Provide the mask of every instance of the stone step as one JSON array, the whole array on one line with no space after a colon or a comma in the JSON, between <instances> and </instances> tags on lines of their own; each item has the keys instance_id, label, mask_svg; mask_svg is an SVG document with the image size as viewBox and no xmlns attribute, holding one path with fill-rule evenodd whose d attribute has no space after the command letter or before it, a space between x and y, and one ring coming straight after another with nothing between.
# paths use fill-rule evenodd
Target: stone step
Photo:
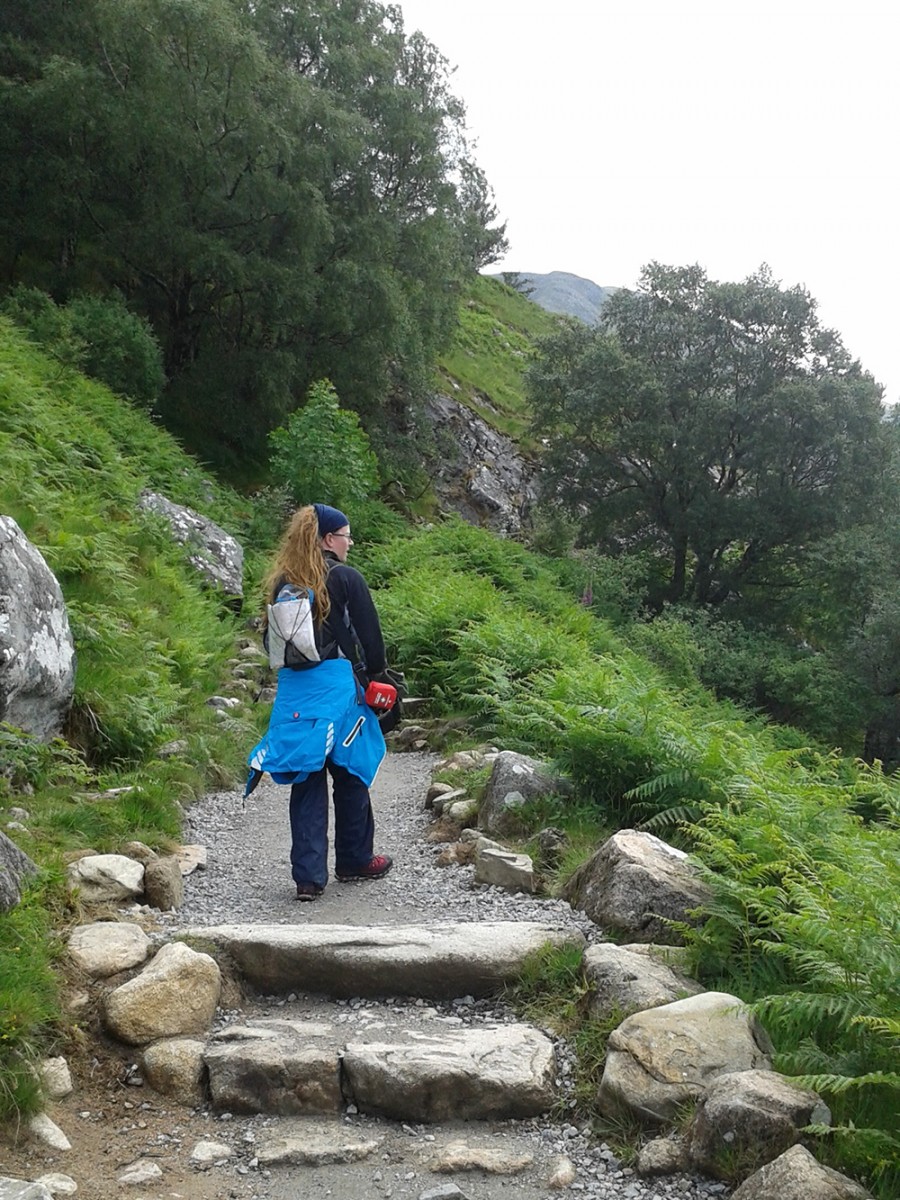
<instances>
[{"instance_id":1,"label":"stone step","mask_svg":"<svg viewBox=\"0 0 900 1200\"><path fill-rule=\"evenodd\" d=\"M526 957L544 945L585 947L585 937L574 925L564 928L528 922L483 922L361 927L338 925L225 925L185 929L173 935L173 940L188 941L197 948L211 947L225 952L247 982L263 994L274 995L303 990L337 998L395 996L449 999L468 994L477 997L493 994L519 975Z\"/></svg>"},{"instance_id":2,"label":"stone step","mask_svg":"<svg viewBox=\"0 0 900 1200\"><path fill-rule=\"evenodd\" d=\"M536 1116L550 1108L557 1097L555 1052L551 1039L530 1025L495 1020L461 1028L459 1019L408 1003L370 1004L349 1014L351 1021L321 1020L321 1008L311 1020L309 1005L301 1000L284 1005L277 1017L253 1016L219 1031L208 1040L203 1056L208 1072L210 1094L215 1111L242 1114L259 1113L288 1117L339 1113L348 1104L364 1115L419 1122L498 1120Z\"/></svg>"}]
</instances>

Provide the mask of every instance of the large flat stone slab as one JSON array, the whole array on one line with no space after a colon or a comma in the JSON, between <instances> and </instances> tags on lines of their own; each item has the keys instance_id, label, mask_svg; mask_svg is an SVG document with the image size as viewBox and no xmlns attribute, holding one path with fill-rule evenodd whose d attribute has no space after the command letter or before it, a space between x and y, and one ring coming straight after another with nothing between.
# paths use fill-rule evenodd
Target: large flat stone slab
<instances>
[{"instance_id":1,"label":"large flat stone slab","mask_svg":"<svg viewBox=\"0 0 900 1200\"><path fill-rule=\"evenodd\" d=\"M527 922L489 922L397 926L304 926L226 925L183 930L175 938L197 939L198 943L222 947L249 983L268 995L300 990L341 998L393 995L448 999L463 995L483 996L493 994L518 975L526 957L544 944L585 946L584 936L573 926L569 931Z\"/></svg>"},{"instance_id":2,"label":"large flat stone slab","mask_svg":"<svg viewBox=\"0 0 900 1200\"><path fill-rule=\"evenodd\" d=\"M337 1113L342 1105L338 1046L331 1026L295 1023L288 1021L265 1021L229 1028L211 1039L204 1056L209 1075L209 1087L213 1105L217 1110L241 1113L262 1113L289 1116L313 1113Z\"/></svg>"},{"instance_id":3,"label":"large flat stone slab","mask_svg":"<svg viewBox=\"0 0 900 1200\"><path fill-rule=\"evenodd\" d=\"M395 1042L348 1043L343 1053L344 1087L362 1112L403 1120L427 1121L508 1119L535 1116L547 1110L555 1100L556 1063L552 1041L530 1025L508 1025L448 1031L439 1036L423 1034Z\"/></svg>"}]
</instances>

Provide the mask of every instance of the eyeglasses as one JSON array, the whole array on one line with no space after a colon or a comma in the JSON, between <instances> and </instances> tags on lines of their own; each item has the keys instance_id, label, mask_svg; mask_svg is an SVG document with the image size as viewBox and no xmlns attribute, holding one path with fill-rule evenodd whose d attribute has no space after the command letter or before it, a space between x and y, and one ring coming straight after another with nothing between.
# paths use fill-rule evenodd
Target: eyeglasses
<instances>
[{"instance_id":1,"label":"eyeglasses","mask_svg":"<svg viewBox=\"0 0 900 1200\"><path fill-rule=\"evenodd\" d=\"M354 540L350 534L332 532L331 536L335 537L339 537L346 538L349 544L355 544Z\"/></svg>"}]
</instances>

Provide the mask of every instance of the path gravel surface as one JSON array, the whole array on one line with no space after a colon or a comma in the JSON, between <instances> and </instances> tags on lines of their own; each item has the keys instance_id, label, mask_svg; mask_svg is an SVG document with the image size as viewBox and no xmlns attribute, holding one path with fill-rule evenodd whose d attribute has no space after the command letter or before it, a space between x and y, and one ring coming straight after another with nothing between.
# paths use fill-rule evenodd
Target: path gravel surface
<instances>
[{"instance_id":1,"label":"path gravel surface","mask_svg":"<svg viewBox=\"0 0 900 1200\"><path fill-rule=\"evenodd\" d=\"M432 819L422 806L437 758L425 753L389 754L372 789L376 823L375 852L391 854L395 864L390 874L380 881L343 883L332 880L316 903L298 904L294 898L289 865L288 789L265 780L246 803L235 793L210 794L190 810L184 839L209 846L209 868L189 876L185 904L178 916L179 925L210 925L228 922L371 924L402 924L429 921L530 921L562 927L578 926L590 941L599 938L598 927L563 901L533 898L473 884L473 867L437 867L439 847L425 840ZM401 1125L349 1112L343 1120L364 1136L383 1139L378 1153L362 1162L335 1166L274 1168L260 1183L258 1195L269 1200L297 1200L301 1196L332 1196L349 1200L376 1197L415 1200L458 1196L473 1200L543 1200L561 1193L547 1184L563 1158L570 1160L576 1175L567 1191L597 1200L693 1200L729 1194L722 1184L686 1176L644 1181L619 1162L610 1147L564 1118L450 1127ZM353 999L334 1006L314 997L263 998L257 1016L301 1008L309 1019L331 1019L354 1026L387 1018L393 1023L407 1010L412 1026L422 1002L397 997L384 1002ZM468 1171L447 1176L430 1172L428 1164L442 1146L461 1140L475 1148L499 1148L534 1161L530 1169L510 1176ZM515 1019L503 1003L455 997L434 1006L446 1019L466 1025ZM564 1076L571 1074L571 1048L557 1041ZM275 1123L259 1117L255 1134Z\"/></svg>"}]
</instances>

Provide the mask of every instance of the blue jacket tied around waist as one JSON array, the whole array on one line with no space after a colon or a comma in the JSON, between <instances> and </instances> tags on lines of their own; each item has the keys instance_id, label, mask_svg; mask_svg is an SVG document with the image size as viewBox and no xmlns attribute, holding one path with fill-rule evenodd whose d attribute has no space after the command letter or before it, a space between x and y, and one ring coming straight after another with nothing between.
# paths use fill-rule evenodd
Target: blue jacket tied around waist
<instances>
[{"instance_id":1,"label":"blue jacket tied around waist","mask_svg":"<svg viewBox=\"0 0 900 1200\"><path fill-rule=\"evenodd\" d=\"M263 773L268 773L277 784L291 784L299 782L323 767L327 759L354 774L368 787L372 784L385 754L385 745L376 714L365 704L349 661L342 657L320 662L314 669L297 671L286 668L279 671L277 693L267 732L248 757L250 771L244 796L254 791Z\"/></svg>"}]
</instances>

